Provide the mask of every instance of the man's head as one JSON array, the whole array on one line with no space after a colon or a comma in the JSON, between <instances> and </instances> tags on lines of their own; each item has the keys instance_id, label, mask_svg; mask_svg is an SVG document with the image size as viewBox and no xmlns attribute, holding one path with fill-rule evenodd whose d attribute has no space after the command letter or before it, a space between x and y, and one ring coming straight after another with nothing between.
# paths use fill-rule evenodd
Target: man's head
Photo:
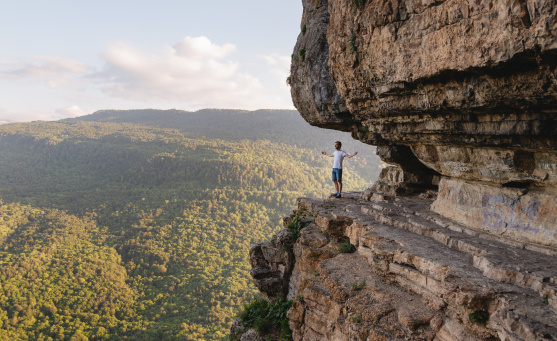
<instances>
[{"instance_id":1,"label":"man's head","mask_svg":"<svg viewBox=\"0 0 557 341\"><path fill-rule=\"evenodd\" d=\"M335 148L336 150L340 150L342 145L342 143L340 141L336 141L335 144Z\"/></svg>"}]
</instances>

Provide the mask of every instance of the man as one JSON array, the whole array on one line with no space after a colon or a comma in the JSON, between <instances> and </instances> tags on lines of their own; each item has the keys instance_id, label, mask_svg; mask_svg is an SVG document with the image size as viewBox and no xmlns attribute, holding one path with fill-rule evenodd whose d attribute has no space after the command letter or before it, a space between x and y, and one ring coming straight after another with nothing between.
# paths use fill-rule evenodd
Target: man
<instances>
[{"instance_id":1,"label":"man","mask_svg":"<svg viewBox=\"0 0 557 341\"><path fill-rule=\"evenodd\" d=\"M323 151L322 150L322 155L330 157L334 157L333 169L332 174L332 180L335 186L336 193L330 195L337 198L341 198L342 186L342 167L344 158L351 158L357 155L357 151L352 155L350 155L345 152L341 150L342 143L339 141L335 141L335 151L330 155Z\"/></svg>"}]
</instances>

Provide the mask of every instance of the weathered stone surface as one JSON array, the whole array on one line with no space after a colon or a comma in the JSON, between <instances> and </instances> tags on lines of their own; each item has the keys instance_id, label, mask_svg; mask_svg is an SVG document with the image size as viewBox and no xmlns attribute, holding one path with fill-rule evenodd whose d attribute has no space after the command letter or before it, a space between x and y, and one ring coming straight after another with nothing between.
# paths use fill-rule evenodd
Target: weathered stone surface
<instances>
[{"instance_id":1,"label":"weathered stone surface","mask_svg":"<svg viewBox=\"0 0 557 341\"><path fill-rule=\"evenodd\" d=\"M346 227L352 223L351 219L343 217L337 217L333 215L319 215L315 220L316 225L320 228L323 232L336 237L340 237L344 236Z\"/></svg>"},{"instance_id":2,"label":"weathered stone surface","mask_svg":"<svg viewBox=\"0 0 557 341\"><path fill-rule=\"evenodd\" d=\"M285 244L291 245L290 231L284 229L279 231L272 241L274 245L264 244L254 244L250 249L250 263L252 267L250 274L254 281L255 286L270 300L274 300L278 296L285 297L288 291L288 282L294 266L294 256L292 252L289 248L284 247Z\"/></svg>"},{"instance_id":3,"label":"weathered stone surface","mask_svg":"<svg viewBox=\"0 0 557 341\"><path fill-rule=\"evenodd\" d=\"M339 253L338 244L332 237L325 234L314 224L312 224L301 230L301 235L298 241L293 248L296 261L294 267L290 280L288 298L290 299L297 296L300 284L304 281L312 278L316 275L318 265L321 261L333 257Z\"/></svg>"},{"instance_id":4,"label":"weathered stone surface","mask_svg":"<svg viewBox=\"0 0 557 341\"><path fill-rule=\"evenodd\" d=\"M424 164L440 173L451 177L469 180L478 180L495 183L504 184L514 182L526 184L532 183L541 186L553 185L557 183L557 153L505 150L505 151L483 148L423 145L419 144L412 147L414 152Z\"/></svg>"},{"instance_id":5,"label":"weathered stone surface","mask_svg":"<svg viewBox=\"0 0 557 341\"><path fill-rule=\"evenodd\" d=\"M469 1L427 1L415 0L403 1L369 0L359 9L352 0L329 1L330 23L326 31L329 45L329 64L334 82L340 94L345 100L350 111L363 121L369 117L392 117L394 113L405 114L437 113L480 112L486 109L493 113L512 112L512 108L527 108L548 109L555 114L555 52L557 48L557 8L552 0L513 1L509 0Z\"/></svg>"},{"instance_id":6,"label":"weathered stone surface","mask_svg":"<svg viewBox=\"0 0 557 341\"><path fill-rule=\"evenodd\" d=\"M295 340L365 340L373 337L374 333L385 336L389 339L427 340L433 338L434 333L429 324L434 315L432 310L426 307L419 297L399 288L393 287L376 275L362 257L356 254L342 254L319 263L319 274L307 280L300 286L299 295L288 315ZM414 333L405 328L406 324L413 326Z\"/></svg>"},{"instance_id":7,"label":"weathered stone surface","mask_svg":"<svg viewBox=\"0 0 557 341\"><path fill-rule=\"evenodd\" d=\"M247 329L243 324L240 318L236 318L232 323L230 329L230 339L233 341L239 341Z\"/></svg>"},{"instance_id":8,"label":"weathered stone surface","mask_svg":"<svg viewBox=\"0 0 557 341\"><path fill-rule=\"evenodd\" d=\"M343 130L350 131L350 126L346 127L346 122L352 122L352 116L347 109L343 99L338 94L331 78L328 65L329 55L329 50L325 32L329 23L328 0L303 0L304 10L301 26L302 32L299 36L292 55L292 63L289 81L292 96L297 109L310 124Z\"/></svg>"},{"instance_id":9,"label":"weathered stone surface","mask_svg":"<svg viewBox=\"0 0 557 341\"><path fill-rule=\"evenodd\" d=\"M538 251L529 250L529 244L517 242L504 236L489 234L460 225L429 210L432 201L416 197L372 202L360 199L360 193L348 193L341 199L327 200L299 199L299 208L319 221L351 223L343 229L321 229L313 223L302 230L302 235L294 245L295 265L290 281L290 290L294 303L288 315L295 340L553 340L557 340L557 249L537 247ZM355 254L343 254L338 251L339 230L358 248ZM473 323L468 314L485 311L489 317L484 326Z\"/></svg>"},{"instance_id":10,"label":"weathered stone surface","mask_svg":"<svg viewBox=\"0 0 557 341\"><path fill-rule=\"evenodd\" d=\"M555 192L548 190L503 188L485 184L469 183L465 181L449 179L442 179L437 199L432 206L433 211L471 227L506 236L516 240L550 246L557 247L557 207L555 201L556 197Z\"/></svg>"},{"instance_id":11,"label":"weathered stone surface","mask_svg":"<svg viewBox=\"0 0 557 341\"><path fill-rule=\"evenodd\" d=\"M312 1L306 0L302 22L309 30L299 36L294 55L304 46L307 57L304 62L294 59L292 63L292 79L312 81L314 85L305 88L319 88L312 97L301 85L292 88L293 100L302 115L312 124L344 130L352 128L359 139L371 144L382 145L394 143L410 145L414 143L464 145L517 146L555 149L555 121L557 98L556 54L557 48L557 10L553 0L440 1L436 2L369 0L359 9L351 0ZM338 103L344 101L349 115L333 116L329 110L314 110L326 101Z\"/></svg>"},{"instance_id":12,"label":"weathered stone surface","mask_svg":"<svg viewBox=\"0 0 557 341\"><path fill-rule=\"evenodd\" d=\"M309 124L351 132L353 137L365 143L375 145L382 160L396 166L386 168L372 188L360 194L346 194L336 201L299 199L299 210L310 213L315 222L306 228L292 249L293 267L287 293L295 301L288 315L295 340L557 340L557 117L557 3L553 0L365 0L303 0L305 33L298 38L291 67L292 96L296 107ZM345 237L358 248L355 254L339 254L338 242ZM484 326L474 323L469 314L480 312L489 316ZM278 259L275 253L265 250L266 259ZM260 275L277 271L271 264Z\"/></svg>"},{"instance_id":13,"label":"weathered stone surface","mask_svg":"<svg viewBox=\"0 0 557 341\"><path fill-rule=\"evenodd\" d=\"M433 174L419 174L415 172L405 171L398 167L390 166L383 169L380 174L379 177L370 190L366 195L367 200L371 200L372 194L379 194L393 197L399 195L409 195L417 193L421 193L430 189L437 188L437 176Z\"/></svg>"},{"instance_id":14,"label":"weathered stone surface","mask_svg":"<svg viewBox=\"0 0 557 341\"><path fill-rule=\"evenodd\" d=\"M296 49L302 45L309 51L319 51L319 56L314 55L303 62L293 60L292 70L296 78L326 79L322 75L317 78L315 70L329 73L331 81L319 81L323 94L330 93L329 101L343 100L349 114L336 116L325 110L307 109L325 101L323 97L302 95L301 87L292 87L294 103L309 123L319 126L352 131L354 139L378 146L377 153L383 160L398 167L385 170L373 187L364 197L375 201L381 195L389 197L426 192L430 198L441 176L457 180L466 180L470 190L483 191L485 184L509 187L524 187L533 186L555 198L557 189L557 5L554 0L453 0L449 1L393 0L365 0L360 7L353 0L329 0L325 9L325 2L305 1L302 25L319 21L310 36L300 35ZM499 220L492 223L503 228L505 234L515 235L516 215L501 215ZM450 213L450 202L442 203L445 197L438 198L437 211L462 223L468 222ZM542 234L553 230L553 222L541 219L536 226ZM480 200L469 204L466 209L477 213L484 209ZM545 202L547 211L557 210L557 204ZM551 246L540 237L527 239ZM524 201L519 195L505 200Z\"/></svg>"},{"instance_id":15,"label":"weathered stone surface","mask_svg":"<svg viewBox=\"0 0 557 341\"><path fill-rule=\"evenodd\" d=\"M240 339L240 341L261 341L262 339L259 335L256 330L252 329L250 329L242 335Z\"/></svg>"}]
</instances>

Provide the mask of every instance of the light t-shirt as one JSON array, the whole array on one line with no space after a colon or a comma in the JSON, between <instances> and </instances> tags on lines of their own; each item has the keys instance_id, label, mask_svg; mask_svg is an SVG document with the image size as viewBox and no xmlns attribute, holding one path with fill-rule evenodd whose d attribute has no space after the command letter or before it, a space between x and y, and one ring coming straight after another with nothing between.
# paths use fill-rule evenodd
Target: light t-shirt
<instances>
[{"instance_id":1,"label":"light t-shirt","mask_svg":"<svg viewBox=\"0 0 557 341\"><path fill-rule=\"evenodd\" d=\"M348 154L347 153L341 150L340 151L336 150L333 153L334 158L334 162L333 167L334 168L342 169L342 165L344 157Z\"/></svg>"}]
</instances>

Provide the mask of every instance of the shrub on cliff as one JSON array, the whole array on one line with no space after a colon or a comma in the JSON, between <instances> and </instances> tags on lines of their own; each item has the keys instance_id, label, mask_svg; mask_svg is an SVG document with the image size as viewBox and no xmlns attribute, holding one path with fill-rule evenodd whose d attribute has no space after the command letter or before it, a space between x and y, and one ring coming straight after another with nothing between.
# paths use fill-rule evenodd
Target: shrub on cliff
<instances>
[{"instance_id":1,"label":"shrub on cliff","mask_svg":"<svg viewBox=\"0 0 557 341\"><path fill-rule=\"evenodd\" d=\"M299 50L299 55L302 62L306 61L305 60L306 52L306 48L304 47Z\"/></svg>"},{"instance_id":2,"label":"shrub on cliff","mask_svg":"<svg viewBox=\"0 0 557 341\"><path fill-rule=\"evenodd\" d=\"M289 327L288 320L286 315L292 304L292 300L286 301L279 298L274 303L270 303L263 298L257 298L248 304L245 304L243 310L239 316L243 324L248 328L253 328L261 335L275 334L280 336L281 339L292 340L292 332Z\"/></svg>"}]
</instances>

